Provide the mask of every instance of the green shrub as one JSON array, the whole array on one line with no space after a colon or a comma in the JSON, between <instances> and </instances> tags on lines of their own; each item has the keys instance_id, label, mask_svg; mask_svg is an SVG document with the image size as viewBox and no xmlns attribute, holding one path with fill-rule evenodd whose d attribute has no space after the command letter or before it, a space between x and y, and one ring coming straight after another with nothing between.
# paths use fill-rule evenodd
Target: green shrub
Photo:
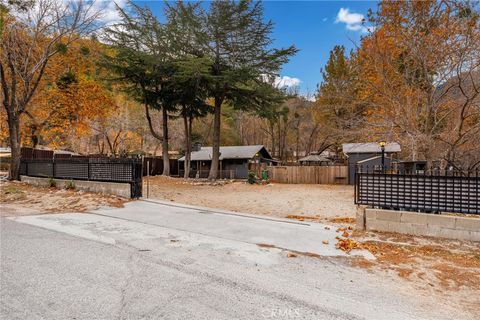
<instances>
[{"instance_id":1,"label":"green shrub","mask_svg":"<svg viewBox=\"0 0 480 320\"><path fill-rule=\"evenodd\" d=\"M51 177L48 179L48 187L53 188L57 187L56 186L56 183L54 179Z\"/></svg>"},{"instance_id":2,"label":"green shrub","mask_svg":"<svg viewBox=\"0 0 480 320\"><path fill-rule=\"evenodd\" d=\"M73 180L68 181L65 185L65 189L68 190L75 190L75 184Z\"/></svg>"},{"instance_id":3,"label":"green shrub","mask_svg":"<svg viewBox=\"0 0 480 320\"><path fill-rule=\"evenodd\" d=\"M251 171L250 170L248 174L248 178L247 182L250 184L255 184L257 180L257 178L255 172Z\"/></svg>"}]
</instances>

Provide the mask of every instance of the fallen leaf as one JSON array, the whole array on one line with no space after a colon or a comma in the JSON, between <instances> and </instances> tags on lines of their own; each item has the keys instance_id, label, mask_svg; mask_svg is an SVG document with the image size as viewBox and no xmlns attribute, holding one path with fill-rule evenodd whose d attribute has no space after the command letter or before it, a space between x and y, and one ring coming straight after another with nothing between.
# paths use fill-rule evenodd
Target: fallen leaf
<instances>
[{"instance_id":1,"label":"fallen leaf","mask_svg":"<svg viewBox=\"0 0 480 320\"><path fill-rule=\"evenodd\" d=\"M297 257L297 254L296 254L292 252L288 252L287 255L288 258L292 258Z\"/></svg>"},{"instance_id":2,"label":"fallen leaf","mask_svg":"<svg viewBox=\"0 0 480 320\"><path fill-rule=\"evenodd\" d=\"M257 243L257 246L264 248L274 248L275 246L271 244L263 243Z\"/></svg>"},{"instance_id":3,"label":"fallen leaf","mask_svg":"<svg viewBox=\"0 0 480 320\"><path fill-rule=\"evenodd\" d=\"M326 245L330 244L329 243L329 241L327 240L323 240L322 243Z\"/></svg>"},{"instance_id":4,"label":"fallen leaf","mask_svg":"<svg viewBox=\"0 0 480 320\"><path fill-rule=\"evenodd\" d=\"M359 248L359 246L358 242L351 240L353 239L338 239L338 241L335 247L338 249L348 253L352 250L355 249Z\"/></svg>"},{"instance_id":5,"label":"fallen leaf","mask_svg":"<svg viewBox=\"0 0 480 320\"><path fill-rule=\"evenodd\" d=\"M328 220L334 223L355 223L356 219L351 217L335 217L330 219Z\"/></svg>"}]
</instances>

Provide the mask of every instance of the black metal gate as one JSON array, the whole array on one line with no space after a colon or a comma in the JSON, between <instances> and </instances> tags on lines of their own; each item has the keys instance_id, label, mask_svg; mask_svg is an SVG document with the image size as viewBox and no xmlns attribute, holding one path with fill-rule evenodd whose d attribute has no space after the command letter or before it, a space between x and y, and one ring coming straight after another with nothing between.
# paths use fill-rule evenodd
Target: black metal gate
<instances>
[{"instance_id":1,"label":"black metal gate","mask_svg":"<svg viewBox=\"0 0 480 320\"><path fill-rule=\"evenodd\" d=\"M82 180L106 182L112 182L129 183L131 187L131 198L138 198L142 196L142 163L140 159L130 158L72 158L68 159L21 159L20 174L28 176L62 179Z\"/></svg>"},{"instance_id":2,"label":"black metal gate","mask_svg":"<svg viewBox=\"0 0 480 320\"><path fill-rule=\"evenodd\" d=\"M355 204L369 205L386 209L428 212L452 212L476 214L480 214L480 180L479 171L471 172L455 172L436 170L427 172L403 173L385 169L374 168L370 171L366 168L359 168L356 173L355 194Z\"/></svg>"}]
</instances>

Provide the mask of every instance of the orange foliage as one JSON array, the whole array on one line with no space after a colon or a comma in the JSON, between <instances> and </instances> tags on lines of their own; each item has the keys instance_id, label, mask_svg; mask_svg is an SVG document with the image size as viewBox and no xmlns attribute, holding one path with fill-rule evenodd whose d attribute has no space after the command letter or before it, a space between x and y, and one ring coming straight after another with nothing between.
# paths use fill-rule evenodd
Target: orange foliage
<instances>
[{"instance_id":1,"label":"orange foliage","mask_svg":"<svg viewBox=\"0 0 480 320\"><path fill-rule=\"evenodd\" d=\"M71 141L92 134L90 123L106 117L112 113L114 104L113 95L102 82L102 77L106 75L98 68L97 63L103 50L102 44L92 40L82 39L71 44L65 53L56 55L51 61L46 70L44 79L32 103L32 107L28 113L23 127L25 132L24 143L29 144L34 137L40 137L40 143L48 145L54 148L64 147L71 148Z\"/></svg>"}]
</instances>

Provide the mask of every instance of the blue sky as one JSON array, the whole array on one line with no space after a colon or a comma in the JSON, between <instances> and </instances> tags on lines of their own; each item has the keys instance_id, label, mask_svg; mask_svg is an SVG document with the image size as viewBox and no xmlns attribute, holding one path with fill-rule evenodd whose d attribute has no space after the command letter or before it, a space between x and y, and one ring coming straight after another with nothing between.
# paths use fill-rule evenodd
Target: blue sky
<instances>
[{"instance_id":1,"label":"blue sky","mask_svg":"<svg viewBox=\"0 0 480 320\"><path fill-rule=\"evenodd\" d=\"M365 32L360 23L354 23L360 18L359 14L366 16L369 8L376 9L377 2L311 1L265 1L265 15L274 21L275 27L273 36L278 46L287 46L293 43L300 51L282 70L281 75L295 78L300 80L300 89L303 94L314 93L317 85L321 80L320 70L328 60L329 52L335 45L339 44L343 45L348 49L354 48L359 42L361 35Z\"/></svg>"},{"instance_id":2,"label":"blue sky","mask_svg":"<svg viewBox=\"0 0 480 320\"><path fill-rule=\"evenodd\" d=\"M315 93L317 84L321 81L320 70L328 59L329 51L337 44L344 45L348 50L355 47L359 42L361 35L365 33L365 28L359 22L367 13L369 8L376 9L377 1L264 1L265 18L273 21L275 25L273 36L275 40L274 47L286 47L293 44L300 50L281 71L282 80L284 84L299 84L300 92L305 95ZM153 12L161 16L163 9L163 1L134 1L139 4L149 6ZM114 10L108 10L106 20L115 18ZM110 9L114 9L113 2L104 2ZM126 0L115 0L121 6L125 5Z\"/></svg>"}]
</instances>

